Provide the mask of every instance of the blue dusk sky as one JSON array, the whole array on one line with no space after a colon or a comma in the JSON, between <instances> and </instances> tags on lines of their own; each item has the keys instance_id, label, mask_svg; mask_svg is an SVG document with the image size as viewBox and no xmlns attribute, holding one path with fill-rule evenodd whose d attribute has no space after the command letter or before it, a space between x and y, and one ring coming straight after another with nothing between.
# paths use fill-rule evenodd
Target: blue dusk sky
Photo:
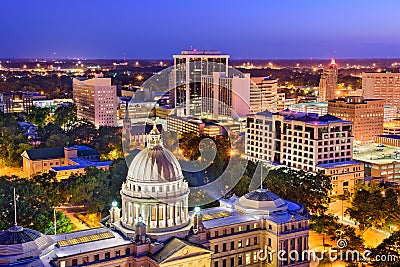
<instances>
[{"instance_id":1,"label":"blue dusk sky","mask_svg":"<svg viewBox=\"0 0 400 267\"><path fill-rule=\"evenodd\" d=\"M391 58L400 57L400 1L394 0L373 1L369 0L302 1L292 0L200 0L196 1L184 0L37 0L1 0L0 5L0 58L61 58L72 57L95 58L115 58L146 59L171 59L172 55L190 47L198 49L220 50L237 59L263 59L330 58L333 54L338 58Z\"/></svg>"}]
</instances>

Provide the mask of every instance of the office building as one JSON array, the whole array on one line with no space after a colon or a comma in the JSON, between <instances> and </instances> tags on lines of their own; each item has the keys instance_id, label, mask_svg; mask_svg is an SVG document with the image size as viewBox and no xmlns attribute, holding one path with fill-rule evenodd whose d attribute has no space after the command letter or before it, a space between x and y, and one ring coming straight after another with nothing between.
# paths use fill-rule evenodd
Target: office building
<instances>
[{"instance_id":1,"label":"office building","mask_svg":"<svg viewBox=\"0 0 400 267\"><path fill-rule=\"evenodd\" d=\"M250 101L250 113L256 113L261 112L265 110L268 110L275 113L278 109L278 105L283 106L282 104L285 98L281 99L282 95L278 95L278 80L269 78L261 77L251 77L252 84L251 82ZM284 109L282 106L282 111Z\"/></svg>"},{"instance_id":2,"label":"office building","mask_svg":"<svg viewBox=\"0 0 400 267\"><path fill-rule=\"evenodd\" d=\"M224 55L217 51L202 51L194 49L194 50L183 51L180 55L173 55L174 63L174 68L172 73L171 80L171 102L172 107L185 107L185 116L194 115L198 116L201 112L201 104L199 100L201 93L201 77L205 75L213 75L214 72L222 72L228 75L228 63L229 55Z\"/></svg>"},{"instance_id":3,"label":"office building","mask_svg":"<svg viewBox=\"0 0 400 267\"><path fill-rule=\"evenodd\" d=\"M130 164L126 181L122 184L121 195L121 210L115 202L108 217L101 221L106 227L50 236L16 225L0 233L0 257L2 265L11 266L27 266L64 267L88 265L95 266L163 267L190 266L212 267L221 266L231 267L236 266L269 266L309 267L310 262L307 256L309 233L309 221L308 213L301 204L285 200L268 190L259 188L241 197L233 196L219 201L219 206L203 210L197 209L193 212L188 210L189 192L188 184L183 178L182 169L174 155L163 146L160 134L155 126L148 136L147 147L137 154ZM283 259L278 257L278 253L271 253L263 259L259 259L260 251L283 251L287 255L299 255L293 259Z\"/></svg>"},{"instance_id":4,"label":"office building","mask_svg":"<svg viewBox=\"0 0 400 267\"><path fill-rule=\"evenodd\" d=\"M362 84L363 96L366 98L376 98L383 99L385 105L399 107L400 105L400 73L382 73L363 73L362 78Z\"/></svg>"},{"instance_id":5,"label":"office building","mask_svg":"<svg viewBox=\"0 0 400 267\"><path fill-rule=\"evenodd\" d=\"M344 120L353 121L354 140L364 143L367 142L373 142L375 136L382 134L383 130L384 116L384 100L380 99L365 99L362 97L347 97L334 100L330 100L328 103L328 113Z\"/></svg>"},{"instance_id":6,"label":"office building","mask_svg":"<svg viewBox=\"0 0 400 267\"><path fill-rule=\"evenodd\" d=\"M335 99L337 95L337 87L338 71L338 67L335 61L336 60L332 58L330 64L326 67L323 70L323 71L322 75L320 79L319 90L319 94L322 99L322 101L326 101Z\"/></svg>"},{"instance_id":7,"label":"office building","mask_svg":"<svg viewBox=\"0 0 400 267\"><path fill-rule=\"evenodd\" d=\"M245 117L249 113L250 93L250 74L239 75L227 75L223 72L215 72L211 75L205 75L201 77L201 117L215 119L225 118L226 119L231 118L236 119Z\"/></svg>"},{"instance_id":8,"label":"office building","mask_svg":"<svg viewBox=\"0 0 400 267\"><path fill-rule=\"evenodd\" d=\"M111 78L103 78L102 75L97 75L92 79L81 80L74 78L73 81L73 98L76 105L78 118L85 119L93 123L96 127L105 126L117 126L117 114L118 102L116 90L116 86L111 84Z\"/></svg>"},{"instance_id":9,"label":"office building","mask_svg":"<svg viewBox=\"0 0 400 267\"><path fill-rule=\"evenodd\" d=\"M353 140L352 123L330 115L318 116L317 114L288 111L282 111L278 113L273 113L265 111L247 117L245 141L246 143L245 154L247 159L254 161L262 161L269 164L276 165L287 166L312 172L317 172L321 170L330 175L330 169L336 169L345 164L349 171L339 173L336 178L337 184L333 183L334 187L333 193L341 195L344 191L353 192L356 184L356 180L363 179L364 175L363 170L363 164L352 161L353 149Z\"/></svg>"}]
</instances>

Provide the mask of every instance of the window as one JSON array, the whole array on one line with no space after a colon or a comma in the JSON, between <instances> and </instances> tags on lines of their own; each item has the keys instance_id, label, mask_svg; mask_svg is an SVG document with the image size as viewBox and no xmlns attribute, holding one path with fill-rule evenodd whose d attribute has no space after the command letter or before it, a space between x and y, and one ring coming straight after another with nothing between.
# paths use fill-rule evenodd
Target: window
<instances>
[{"instance_id":1,"label":"window","mask_svg":"<svg viewBox=\"0 0 400 267\"><path fill-rule=\"evenodd\" d=\"M238 243L238 248L242 248L243 247L242 240L239 240Z\"/></svg>"},{"instance_id":2,"label":"window","mask_svg":"<svg viewBox=\"0 0 400 267\"><path fill-rule=\"evenodd\" d=\"M77 266L78 264L77 263L77 259L72 259L72 266Z\"/></svg>"},{"instance_id":3,"label":"window","mask_svg":"<svg viewBox=\"0 0 400 267\"><path fill-rule=\"evenodd\" d=\"M257 262L257 257L258 259L257 254L257 253L255 250L253 253L253 262Z\"/></svg>"},{"instance_id":4,"label":"window","mask_svg":"<svg viewBox=\"0 0 400 267\"><path fill-rule=\"evenodd\" d=\"M234 265L235 261L234 257L233 256L230 260L231 264L231 266L235 266L235 263Z\"/></svg>"},{"instance_id":5,"label":"window","mask_svg":"<svg viewBox=\"0 0 400 267\"><path fill-rule=\"evenodd\" d=\"M220 236L219 235L218 231L215 231L214 236L216 237Z\"/></svg>"},{"instance_id":6,"label":"window","mask_svg":"<svg viewBox=\"0 0 400 267\"><path fill-rule=\"evenodd\" d=\"M238 258L238 265L242 265L243 264L243 260L242 255L239 255Z\"/></svg>"},{"instance_id":7,"label":"window","mask_svg":"<svg viewBox=\"0 0 400 267\"><path fill-rule=\"evenodd\" d=\"M220 252L218 250L218 245L215 245L214 248L214 252L216 253Z\"/></svg>"},{"instance_id":8,"label":"window","mask_svg":"<svg viewBox=\"0 0 400 267\"><path fill-rule=\"evenodd\" d=\"M245 264L250 264L251 262L251 254L250 253L246 253L245 256Z\"/></svg>"},{"instance_id":9,"label":"window","mask_svg":"<svg viewBox=\"0 0 400 267\"><path fill-rule=\"evenodd\" d=\"M153 207L151 209L151 219L152 221L156 221L156 209L157 208Z\"/></svg>"},{"instance_id":10,"label":"window","mask_svg":"<svg viewBox=\"0 0 400 267\"><path fill-rule=\"evenodd\" d=\"M269 225L269 230L272 230L272 225Z\"/></svg>"},{"instance_id":11,"label":"window","mask_svg":"<svg viewBox=\"0 0 400 267\"><path fill-rule=\"evenodd\" d=\"M257 237L254 237L254 245L257 245L258 243L258 241Z\"/></svg>"},{"instance_id":12,"label":"window","mask_svg":"<svg viewBox=\"0 0 400 267\"><path fill-rule=\"evenodd\" d=\"M99 254L95 254L94 256L94 260L97 261L99 261Z\"/></svg>"},{"instance_id":13,"label":"window","mask_svg":"<svg viewBox=\"0 0 400 267\"><path fill-rule=\"evenodd\" d=\"M231 228L231 234L235 233L234 228Z\"/></svg>"},{"instance_id":14,"label":"window","mask_svg":"<svg viewBox=\"0 0 400 267\"><path fill-rule=\"evenodd\" d=\"M223 267L227 267L227 263L226 265L227 262L226 259L223 259L222 266Z\"/></svg>"},{"instance_id":15,"label":"window","mask_svg":"<svg viewBox=\"0 0 400 267\"><path fill-rule=\"evenodd\" d=\"M115 255L116 257L120 256L120 250L117 250L115 253Z\"/></svg>"},{"instance_id":16,"label":"window","mask_svg":"<svg viewBox=\"0 0 400 267\"><path fill-rule=\"evenodd\" d=\"M125 254L128 255L130 254L130 248L126 248L126 250Z\"/></svg>"},{"instance_id":17,"label":"window","mask_svg":"<svg viewBox=\"0 0 400 267\"><path fill-rule=\"evenodd\" d=\"M250 239L248 237L246 240L246 246L250 246Z\"/></svg>"},{"instance_id":18,"label":"window","mask_svg":"<svg viewBox=\"0 0 400 267\"><path fill-rule=\"evenodd\" d=\"M223 252L227 251L226 244L227 243L223 243L223 250L222 248Z\"/></svg>"},{"instance_id":19,"label":"window","mask_svg":"<svg viewBox=\"0 0 400 267\"><path fill-rule=\"evenodd\" d=\"M109 259L110 257L110 252L106 252L105 255L105 259Z\"/></svg>"},{"instance_id":20,"label":"window","mask_svg":"<svg viewBox=\"0 0 400 267\"><path fill-rule=\"evenodd\" d=\"M218 261L215 261L214 263L214 267L218 267Z\"/></svg>"},{"instance_id":21,"label":"window","mask_svg":"<svg viewBox=\"0 0 400 267\"><path fill-rule=\"evenodd\" d=\"M268 246L271 247L271 242L272 244L271 239L271 238L268 238Z\"/></svg>"},{"instance_id":22,"label":"window","mask_svg":"<svg viewBox=\"0 0 400 267\"><path fill-rule=\"evenodd\" d=\"M232 241L231 244L231 250L232 250L236 249L234 247L234 241Z\"/></svg>"},{"instance_id":23,"label":"window","mask_svg":"<svg viewBox=\"0 0 400 267\"><path fill-rule=\"evenodd\" d=\"M238 230L239 232L242 231L242 226L239 226Z\"/></svg>"},{"instance_id":24,"label":"window","mask_svg":"<svg viewBox=\"0 0 400 267\"><path fill-rule=\"evenodd\" d=\"M65 261L61 261L60 263L60 267L66 267L66 262ZM232 264L232 266L233 266L233 265Z\"/></svg>"},{"instance_id":25,"label":"window","mask_svg":"<svg viewBox=\"0 0 400 267\"><path fill-rule=\"evenodd\" d=\"M255 229L258 227L258 223L254 223L253 225L253 229L254 227Z\"/></svg>"}]
</instances>

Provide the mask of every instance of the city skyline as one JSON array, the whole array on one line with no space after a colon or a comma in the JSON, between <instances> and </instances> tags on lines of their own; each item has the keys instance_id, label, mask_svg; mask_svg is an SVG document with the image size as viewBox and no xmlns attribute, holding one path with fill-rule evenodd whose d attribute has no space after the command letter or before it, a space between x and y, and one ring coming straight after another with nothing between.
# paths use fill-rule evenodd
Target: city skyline
<instances>
[{"instance_id":1,"label":"city skyline","mask_svg":"<svg viewBox=\"0 0 400 267\"><path fill-rule=\"evenodd\" d=\"M231 55L233 59L290 59L329 58L333 56L337 58L393 58L400 57L397 47L400 43L400 39L390 30L400 25L395 13L400 4L395 1L387 1L385 5L372 2L350 2L339 1L321 4L314 1L264 3L260 1L249 3L234 1L204 2L200 5L181 1L141 3L129 2L109 4L105 1L65 2L56 2L44 0L34 4L23 0L2 3L3 10L7 10L0 20L3 25L9 25L11 21L14 27L4 27L2 31L3 41L0 58L66 58L71 57L94 58L131 58L144 59L167 58L183 49L196 48L200 50L216 49Z\"/></svg>"}]
</instances>

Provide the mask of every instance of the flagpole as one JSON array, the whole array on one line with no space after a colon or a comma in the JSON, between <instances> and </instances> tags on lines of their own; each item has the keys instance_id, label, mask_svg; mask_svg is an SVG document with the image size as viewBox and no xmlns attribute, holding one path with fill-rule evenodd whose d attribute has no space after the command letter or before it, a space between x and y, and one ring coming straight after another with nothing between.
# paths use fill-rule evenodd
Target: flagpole
<instances>
[{"instance_id":1,"label":"flagpole","mask_svg":"<svg viewBox=\"0 0 400 267\"><path fill-rule=\"evenodd\" d=\"M16 191L14 186L13 190L14 200L13 198L14 204L14 225L17 226L17 213L16 198Z\"/></svg>"},{"instance_id":2,"label":"flagpole","mask_svg":"<svg viewBox=\"0 0 400 267\"><path fill-rule=\"evenodd\" d=\"M54 235L56 235L57 231L57 224L56 211L54 207L53 211L53 215L54 227Z\"/></svg>"}]
</instances>

